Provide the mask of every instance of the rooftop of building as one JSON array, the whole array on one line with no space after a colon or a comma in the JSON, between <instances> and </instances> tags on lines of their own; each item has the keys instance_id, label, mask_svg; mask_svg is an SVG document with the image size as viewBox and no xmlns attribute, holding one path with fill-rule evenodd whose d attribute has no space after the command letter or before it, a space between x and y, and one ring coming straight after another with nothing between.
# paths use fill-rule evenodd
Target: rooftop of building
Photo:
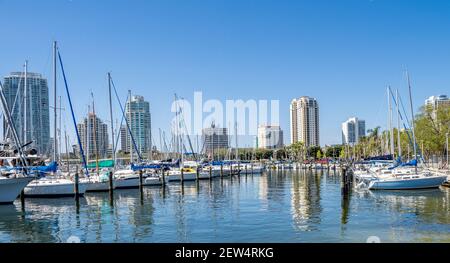
<instances>
[{"instance_id":1,"label":"rooftop of building","mask_svg":"<svg viewBox=\"0 0 450 263\"><path fill-rule=\"evenodd\" d=\"M9 77L24 77L25 73L23 72L12 72L7 76L6 75L7 79ZM39 73L27 72L27 76L30 78L44 78L41 76L43 75Z\"/></svg>"}]
</instances>

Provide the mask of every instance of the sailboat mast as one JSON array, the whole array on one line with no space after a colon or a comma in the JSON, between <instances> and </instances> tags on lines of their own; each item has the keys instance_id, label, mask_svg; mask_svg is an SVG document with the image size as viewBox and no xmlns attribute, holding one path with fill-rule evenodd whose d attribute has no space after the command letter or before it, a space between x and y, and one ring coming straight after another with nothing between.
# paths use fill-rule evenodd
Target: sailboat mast
<instances>
[{"instance_id":1,"label":"sailboat mast","mask_svg":"<svg viewBox=\"0 0 450 263\"><path fill-rule=\"evenodd\" d=\"M57 43L58 42L54 41L53 46L53 79L54 99L54 104L53 102L54 108L54 129L53 156L53 160L57 162L57 57Z\"/></svg>"},{"instance_id":2,"label":"sailboat mast","mask_svg":"<svg viewBox=\"0 0 450 263\"><path fill-rule=\"evenodd\" d=\"M93 93L91 93L92 97L93 116L93 130L94 142L94 147L96 159L96 167L97 173L99 176L99 165L98 146L98 140L97 123L97 119L95 111L95 107Z\"/></svg>"},{"instance_id":3,"label":"sailboat mast","mask_svg":"<svg viewBox=\"0 0 450 263\"><path fill-rule=\"evenodd\" d=\"M65 145L66 157L67 167L67 171L69 174L70 170L70 155L68 149L68 141L67 134L66 125L64 125L64 129Z\"/></svg>"},{"instance_id":4,"label":"sailboat mast","mask_svg":"<svg viewBox=\"0 0 450 263\"><path fill-rule=\"evenodd\" d=\"M110 116L111 123L111 127L112 143L112 150L113 166L113 170L115 170L116 156L115 148L115 144L114 139L115 141L114 128L114 124L112 106L112 101L111 82L111 76L109 72L108 73L108 79L109 97Z\"/></svg>"},{"instance_id":5,"label":"sailboat mast","mask_svg":"<svg viewBox=\"0 0 450 263\"><path fill-rule=\"evenodd\" d=\"M62 138L61 140L62 133L61 128L62 130L62 109L61 96L59 96L59 124L58 135L59 147L58 156L59 160L62 160L61 156L62 148Z\"/></svg>"},{"instance_id":6,"label":"sailboat mast","mask_svg":"<svg viewBox=\"0 0 450 263\"><path fill-rule=\"evenodd\" d=\"M415 130L414 117L414 113L412 99L412 95L410 79L408 71L407 74L407 79L409 94L410 103L411 115L411 124L413 139L413 143L414 157L416 160L417 163L417 150L416 143ZM417 166L416 164L415 168L416 174L417 172Z\"/></svg>"},{"instance_id":7,"label":"sailboat mast","mask_svg":"<svg viewBox=\"0 0 450 263\"><path fill-rule=\"evenodd\" d=\"M399 101L399 96L398 89L396 89L396 102L397 120L397 141L398 153L398 157L402 158L401 157L402 153L401 148L401 137L400 128L401 130L400 123L400 118Z\"/></svg>"},{"instance_id":8,"label":"sailboat mast","mask_svg":"<svg viewBox=\"0 0 450 263\"><path fill-rule=\"evenodd\" d=\"M24 79L24 124L23 137L23 141L25 144L28 143L28 138L27 134L28 130L27 122L28 122L27 114L28 100L27 102L28 94L28 87L27 83L28 73L28 62L26 59L24 67L25 76Z\"/></svg>"},{"instance_id":9,"label":"sailboat mast","mask_svg":"<svg viewBox=\"0 0 450 263\"><path fill-rule=\"evenodd\" d=\"M239 150L238 149L238 139L237 126L237 122L235 122L235 140L236 146L235 155L236 153L235 159L238 160L238 154Z\"/></svg>"},{"instance_id":10,"label":"sailboat mast","mask_svg":"<svg viewBox=\"0 0 450 263\"><path fill-rule=\"evenodd\" d=\"M86 154L87 163L89 166L90 154L90 149L91 145L90 144L91 132L90 115L90 105L88 105L87 125L86 132L86 148L87 153Z\"/></svg>"},{"instance_id":11,"label":"sailboat mast","mask_svg":"<svg viewBox=\"0 0 450 263\"><path fill-rule=\"evenodd\" d=\"M128 108L125 110L128 110L129 116L128 115L130 126L130 133L132 133L133 126L132 121L131 103L131 90L128 90L128 98L129 96L128 103ZM133 163L133 146L132 137L131 139L132 134L130 134L130 163Z\"/></svg>"},{"instance_id":12,"label":"sailboat mast","mask_svg":"<svg viewBox=\"0 0 450 263\"><path fill-rule=\"evenodd\" d=\"M392 106L391 93L391 89L389 85L387 92L388 90L388 98L389 116L389 131L390 139L389 137L390 145L390 152L393 157L395 152L394 147L394 140L393 123L393 119Z\"/></svg>"}]
</instances>

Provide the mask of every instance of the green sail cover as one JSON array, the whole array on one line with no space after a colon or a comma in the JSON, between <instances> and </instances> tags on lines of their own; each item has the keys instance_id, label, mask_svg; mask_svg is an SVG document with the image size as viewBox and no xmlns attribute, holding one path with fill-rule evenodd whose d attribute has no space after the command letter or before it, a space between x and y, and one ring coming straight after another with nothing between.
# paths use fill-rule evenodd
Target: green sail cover
<instances>
[{"instance_id":1,"label":"green sail cover","mask_svg":"<svg viewBox=\"0 0 450 263\"><path fill-rule=\"evenodd\" d=\"M102 160L98 162L99 169L100 168L110 168L114 166L114 160ZM88 167L89 168L96 168L97 166L96 162L94 160L93 162L89 162Z\"/></svg>"}]
</instances>

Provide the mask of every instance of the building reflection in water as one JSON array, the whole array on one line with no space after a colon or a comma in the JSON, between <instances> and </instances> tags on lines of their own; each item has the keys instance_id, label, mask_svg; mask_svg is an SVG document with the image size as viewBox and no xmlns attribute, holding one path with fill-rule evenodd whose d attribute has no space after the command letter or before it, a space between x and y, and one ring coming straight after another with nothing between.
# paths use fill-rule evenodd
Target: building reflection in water
<instances>
[{"instance_id":1,"label":"building reflection in water","mask_svg":"<svg viewBox=\"0 0 450 263\"><path fill-rule=\"evenodd\" d=\"M321 176L315 171L299 170L292 173L291 210L294 226L295 229L301 231L310 231L317 230L318 226L320 223L320 218L322 210L321 203Z\"/></svg>"}]
</instances>

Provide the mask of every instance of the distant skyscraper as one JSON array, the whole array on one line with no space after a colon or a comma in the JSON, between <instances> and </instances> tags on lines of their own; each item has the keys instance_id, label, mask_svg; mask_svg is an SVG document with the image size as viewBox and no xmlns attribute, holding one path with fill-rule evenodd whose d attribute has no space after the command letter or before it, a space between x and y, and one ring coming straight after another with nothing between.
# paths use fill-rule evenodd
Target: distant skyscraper
<instances>
[{"instance_id":1,"label":"distant skyscraper","mask_svg":"<svg viewBox=\"0 0 450 263\"><path fill-rule=\"evenodd\" d=\"M299 142L303 142L306 147L313 146L320 146L319 135L319 107L316 99L305 96L301 97L301 98L292 100L290 107L290 119L291 139L291 143Z\"/></svg>"},{"instance_id":2,"label":"distant skyscraper","mask_svg":"<svg viewBox=\"0 0 450 263\"><path fill-rule=\"evenodd\" d=\"M262 125L258 127L258 148L273 149L275 149L283 147L283 132L280 127L281 126Z\"/></svg>"},{"instance_id":3,"label":"distant skyscraper","mask_svg":"<svg viewBox=\"0 0 450 263\"><path fill-rule=\"evenodd\" d=\"M80 134L80 137L85 155L90 159L96 157L96 149L98 152L98 158L106 158L108 153L109 144L108 135L108 129L107 124L104 124L102 120L97 117L94 113L89 113L87 118L84 118L82 123L77 124L78 130Z\"/></svg>"},{"instance_id":4,"label":"distant skyscraper","mask_svg":"<svg viewBox=\"0 0 450 263\"><path fill-rule=\"evenodd\" d=\"M450 105L450 97L449 99L447 95L441 95L437 96L432 96L425 100L425 105L428 106L433 107L431 108L436 109L441 105Z\"/></svg>"},{"instance_id":5,"label":"distant skyscraper","mask_svg":"<svg viewBox=\"0 0 450 263\"><path fill-rule=\"evenodd\" d=\"M151 121L150 106L149 102L145 101L143 96L131 96L131 100L127 102L126 107L126 114L128 122L131 128L132 133L136 144L141 155L146 154L150 150L152 134L151 133ZM127 132L127 145L129 149L133 149L134 154L135 152L134 147L131 138Z\"/></svg>"},{"instance_id":6,"label":"distant skyscraper","mask_svg":"<svg viewBox=\"0 0 450 263\"><path fill-rule=\"evenodd\" d=\"M41 74L33 73L27 73L26 90L25 87L25 74L20 72L14 72L4 78L3 91L5 95L7 104L10 111L19 137L24 144L30 141L33 141L32 147L37 149L40 154L48 154L51 146L50 139L49 106L49 98L47 81ZM3 133L5 138L12 139L12 135L5 120L3 123ZM25 118L27 122L26 127L24 124Z\"/></svg>"},{"instance_id":7,"label":"distant skyscraper","mask_svg":"<svg viewBox=\"0 0 450 263\"><path fill-rule=\"evenodd\" d=\"M124 152L128 152L130 151L130 147L128 143L128 132L127 127L128 126L124 125L122 127L121 125L120 131L121 147L121 151Z\"/></svg>"},{"instance_id":8,"label":"distant skyscraper","mask_svg":"<svg viewBox=\"0 0 450 263\"><path fill-rule=\"evenodd\" d=\"M204 128L202 131L202 140L204 144L204 149L206 154L211 154L218 150L219 149L229 149L228 132L227 128L222 128L216 127L214 123L208 128Z\"/></svg>"},{"instance_id":9,"label":"distant skyscraper","mask_svg":"<svg viewBox=\"0 0 450 263\"><path fill-rule=\"evenodd\" d=\"M366 121L362 120L357 119L359 118L353 117L342 123L342 143L345 144L354 144L358 143L360 138L364 136L365 136L365 122Z\"/></svg>"}]
</instances>

